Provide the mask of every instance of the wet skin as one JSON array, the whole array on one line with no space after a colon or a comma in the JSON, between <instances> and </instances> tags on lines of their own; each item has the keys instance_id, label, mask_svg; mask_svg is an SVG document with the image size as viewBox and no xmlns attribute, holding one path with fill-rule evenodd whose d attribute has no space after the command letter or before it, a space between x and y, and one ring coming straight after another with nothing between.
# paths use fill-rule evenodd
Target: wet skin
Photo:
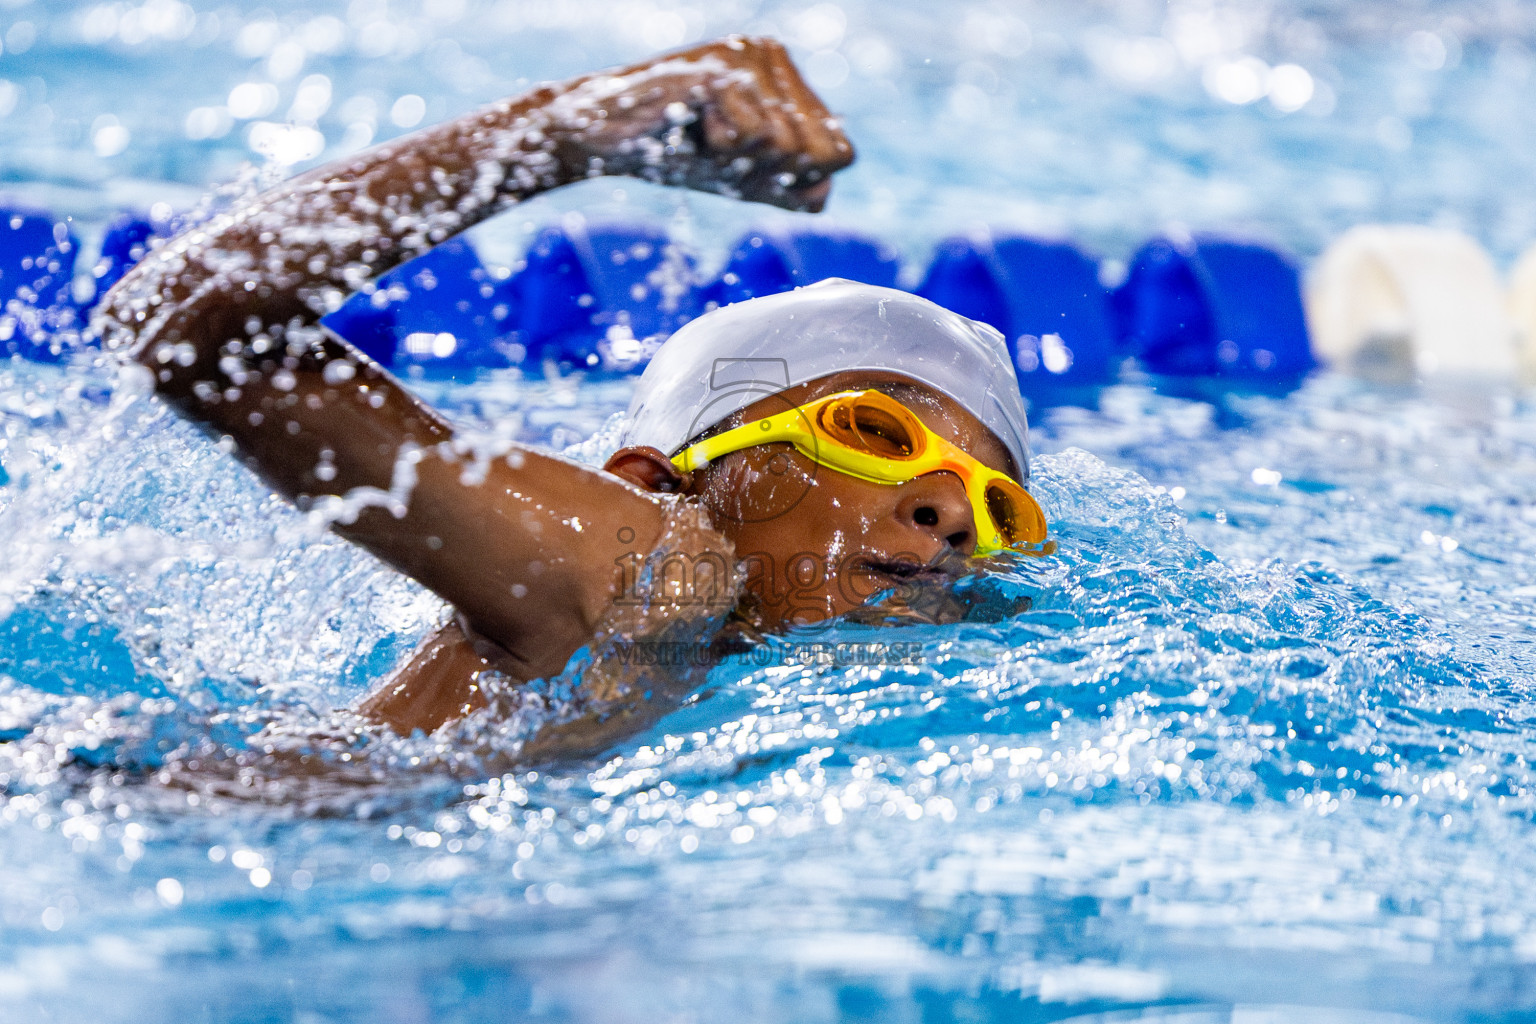
<instances>
[{"instance_id":1,"label":"wet skin","mask_svg":"<svg viewBox=\"0 0 1536 1024\"><path fill-rule=\"evenodd\" d=\"M709 511L712 522L731 542L747 575L742 610L759 629L772 630L844 614L879 592L926 574L951 572L975 551L977 532L962 480L950 472L931 473L897 485L872 483L821 466L785 442L734 452L691 474L678 473L664 454L649 448L625 448L610 459L606 469L642 487L697 496ZM832 393L866 388L885 392L909 407L931 429L993 469L1016 474L1007 450L985 426L947 395L889 372L848 371L819 379L757 402L734 415L724 426L751 422Z\"/></svg>"},{"instance_id":2,"label":"wet skin","mask_svg":"<svg viewBox=\"0 0 1536 1024\"><path fill-rule=\"evenodd\" d=\"M693 473L680 473L665 454L649 446L622 449L609 459L604 470L647 493L691 497L701 502L736 554L746 576L739 610L751 625L766 632L819 621L851 611L873 595L914 580L956 577L974 552L977 533L962 481L950 472L933 473L896 485L875 484L820 466L787 444L770 444L734 452ZM363 710L392 723L439 723L484 706L475 678L487 668L507 669L501 653L456 621L427 642L408 666L365 701ZM1014 475L1018 472L1004 446L979 420L948 396L892 372L848 371L819 379L751 404L720 425L727 428L777 413L828 394L864 388L885 392L909 407L931 429L992 468ZM572 748L585 744L577 735L569 740Z\"/></svg>"},{"instance_id":3,"label":"wet skin","mask_svg":"<svg viewBox=\"0 0 1536 1024\"><path fill-rule=\"evenodd\" d=\"M523 448L489 457L465 450L448 423L363 354L317 328L320 316L380 273L525 198L597 174L628 174L797 209L820 209L834 172L853 160L852 147L777 43L736 37L622 69L551 85L304 174L164 244L126 276L105 299L100 326L107 346L139 366L165 401L227 442L275 490L305 508L326 510L334 529L444 597L458 615L359 706L363 713L401 732L435 727L485 705L480 681L490 669L522 681L556 673L589 640L620 592L624 559L656 547L676 494L697 496L723 533L690 536L686 554L728 556L732 548L774 564L749 583L748 613L766 628L833 615L949 551L971 551L975 533L959 482L940 473L895 487L864 483L815 466L791 451L751 449L683 478L659 452L628 451L605 474ZM887 382L929 425L991 465L1007 468L1000 444L944 396ZM824 563L817 578L783 594L775 582L800 554ZM790 402L874 379L862 374L819 381L781 397ZM771 398L759 406L778 412L784 401Z\"/></svg>"},{"instance_id":4,"label":"wet skin","mask_svg":"<svg viewBox=\"0 0 1536 1024\"><path fill-rule=\"evenodd\" d=\"M457 610L457 620L424 645L416 658L363 703L361 711L403 732L433 728L484 703L476 676L492 667L517 680L554 674L591 636L619 590L621 558L656 543L668 518L667 500L611 476L527 449L488 459L463 450L450 425L369 358L317 327L320 317L379 274L524 199L597 174L625 174L797 209L820 210L835 172L854 158L838 123L802 81L783 47L770 40L733 37L632 66L549 85L308 172L166 242L137 265L105 298L97 322L106 346L140 368L162 398L225 442L279 494L324 514L338 532L439 594ZM692 541L699 551L725 543L701 536Z\"/></svg>"}]
</instances>

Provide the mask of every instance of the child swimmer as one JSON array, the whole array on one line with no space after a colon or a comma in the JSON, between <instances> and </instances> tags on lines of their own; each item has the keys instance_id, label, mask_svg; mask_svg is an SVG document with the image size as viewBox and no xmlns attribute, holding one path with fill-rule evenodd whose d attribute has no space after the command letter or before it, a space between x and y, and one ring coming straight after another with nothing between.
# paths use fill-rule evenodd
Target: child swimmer
<instances>
[{"instance_id":1,"label":"child swimmer","mask_svg":"<svg viewBox=\"0 0 1536 1024\"><path fill-rule=\"evenodd\" d=\"M918 578L952 578L969 557L1009 548L1041 550L1046 523L1029 493L1026 415L1006 350L996 332L906 293L837 281L730 306L692 321L663 345L638 383L622 447L600 472L522 447L488 457L457 441L451 426L367 357L317 326L321 316L381 273L524 198L590 176L620 173L814 212L826 202L832 174L853 161L852 146L776 42L733 37L623 69L548 86L301 175L164 244L130 272L107 297L101 327L106 343L152 374L156 390L182 414L214 431L281 495L330 517L335 530L448 600L458 614L358 708L401 734L434 729L492 704L499 687L558 675L577 652L610 650L614 639L706 640L731 616L761 631L843 615L877 593ZM657 715L671 695L597 657L581 684L590 710L577 723L544 731L524 754L548 756L598 750Z\"/></svg>"}]
</instances>

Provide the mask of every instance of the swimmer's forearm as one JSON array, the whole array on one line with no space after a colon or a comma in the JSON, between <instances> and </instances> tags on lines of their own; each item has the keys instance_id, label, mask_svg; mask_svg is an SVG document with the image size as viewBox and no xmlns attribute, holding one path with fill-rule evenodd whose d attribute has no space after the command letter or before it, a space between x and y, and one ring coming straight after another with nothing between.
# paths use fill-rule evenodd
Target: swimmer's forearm
<instances>
[{"instance_id":1,"label":"swimmer's forearm","mask_svg":"<svg viewBox=\"0 0 1536 1024\"><path fill-rule=\"evenodd\" d=\"M107 297L103 328L109 343L128 351L154 375L157 389L185 414L228 438L274 489L296 500L391 488L402 451L435 449L453 437L447 424L369 359L315 327L320 315L370 277L514 201L593 172L625 170L689 184L736 188L748 197L794 205L815 205L824 194L827 174L851 160L851 150L835 123L798 77L781 47L765 41L726 40L615 73L585 76L562 86L549 86L302 176L257 197L242 208L177 237L145 259Z\"/></svg>"},{"instance_id":2,"label":"swimmer's forearm","mask_svg":"<svg viewBox=\"0 0 1536 1024\"><path fill-rule=\"evenodd\" d=\"M274 487L289 496L343 493L357 486L387 487L401 445L434 445L452 436L446 424L359 353L319 332L317 319L374 276L520 199L594 173L632 173L791 206L819 206L831 173L852 159L852 151L836 123L800 80L783 49L770 41L730 39L617 72L592 75L537 90L314 171L258 196L244 207L180 235L142 261L106 298L101 326L109 345L128 351L154 374L158 391L187 414L231 439ZM319 404L326 415L296 417L296 406ZM315 468L335 470L319 479Z\"/></svg>"},{"instance_id":3,"label":"swimmer's forearm","mask_svg":"<svg viewBox=\"0 0 1536 1024\"><path fill-rule=\"evenodd\" d=\"M220 314L227 340L247 343L262 328L312 324L378 275L520 200L579 179L602 174L627 174L794 208L820 209L833 173L853 160L853 150L834 119L805 85L777 42L732 38L651 62L544 87L303 174L255 198L246 206L176 238L136 267L106 299L103 326L117 341L129 334L140 358L156 371L169 394L189 391L179 367L207 371L209 352L172 351L179 345L211 340L206 318ZM260 311L259 326L241 313Z\"/></svg>"},{"instance_id":4,"label":"swimmer's forearm","mask_svg":"<svg viewBox=\"0 0 1536 1024\"><path fill-rule=\"evenodd\" d=\"M563 132L550 112L562 90L547 87L303 174L255 197L244 206L175 237L131 270L106 298L102 330L109 343L125 348L156 374L158 388L193 415L218 401L196 383L213 383L221 393L232 375L316 351L318 333L301 333L379 275L516 202L584 176L587 164L561 158ZM580 102L563 105L566 116L591 117Z\"/></svg>"},{"instance_id":5,"label":"swimmer's forearm","mask_svg":"<svg viewBox=\"0 0 1536 1024\"><path fill-rule=\"evenodd\" d=\"M668 500L642 492L611 475L530 450L517 449L484 462L457 455L450 444L426 451L406 471L415 479L404 504L364 505L355 520L332 527L452 603L477 633L494 641L515 659L508 673L525 680L559 672L572 651L586 644L623 583L623 567L654 548L662 536Z\"/></svg>"},{"instance_id":6,"label":"swimmer's forearm","mask_svg":"<svg viewBox=\"0 0 1536 1024\"><path fill-rule=\"evenodd\" d=\"M301 176L163 245L125 276L104 302L101 325L105 342L148 368L160 393L186 415L224 436L274 489L305 506L319 499L384 496L335 528L460 607L472 626L542 674L586 641L617 587L618 561L658 539L664 514L653 498L611 477L532 453L518 466L494 459L485 477L452 450L452 428L367 357L318 329L318 318L378 274L522 198L590 174L624 172L801 208L820 206L829 174L853 158L846 140L775 44L731 40L625 70L541 89ZM402 493L394 486L403 464L418 478Z\"/></svg>"}]
</instances>

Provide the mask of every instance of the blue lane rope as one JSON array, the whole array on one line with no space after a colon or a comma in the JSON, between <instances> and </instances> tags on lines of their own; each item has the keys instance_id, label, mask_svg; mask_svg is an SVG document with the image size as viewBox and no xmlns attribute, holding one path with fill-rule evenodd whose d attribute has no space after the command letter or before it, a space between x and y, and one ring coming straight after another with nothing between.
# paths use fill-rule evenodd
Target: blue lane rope
<instances>
[{"instance_id":1,"label":"blue lane rope","mask_svg":"<svg viewBox=\"0 0 1536 1024\"><path fill-rule=\"evenodd\" d=\"M894 248L875 238L827 227L752 231L737 243L723 269L710 280L699 281L694 256L652 223L569 219L538 234L523 261L510 275L487 268L467 240L455 239L388 273L323 320L328 327L385 365L443 373L506 366L619 374L640 371L662 338L709 308L834 277L896 287L901 266ZM915 292L997 328L1007 340L1024 394L1035 404L1092 404L1099 389L1118 379L1127 358L1155 376L1214 379L1225 386L1292 388L1315 364L1302 310L1299 278L1292 260L1264 245L1211 235L1152 239L1133 255L1125 281L1113 289L1100 282L1100 260L1069 242L1003 234L942 240ZM110 224L84 300L73 294L77 244L67 224L40 211L0 209L0 354L47 361L66 357L95 301L175 225L124 213Z\"/></svg>"}]
</instances>

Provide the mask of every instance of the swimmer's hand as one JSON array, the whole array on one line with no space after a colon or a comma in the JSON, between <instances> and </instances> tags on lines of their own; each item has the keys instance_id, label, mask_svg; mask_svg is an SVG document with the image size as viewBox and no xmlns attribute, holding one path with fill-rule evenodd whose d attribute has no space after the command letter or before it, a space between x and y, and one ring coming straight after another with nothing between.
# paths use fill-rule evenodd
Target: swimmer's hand
<instances>
[{"instance_id":1,"label":"swimmer's hand","mask_svg":"<svg viewBox=\"0 0 1536 1024\"><path fill-rule=\"evenodd\" d=\"M569 119L558 134L560 156L570 166L584 166L589 174L625 174L798 210L820 211L830 191L832 174L853 162L854 152L838 121L804 82L782 45L774 40L733 36L586 80L572 95L596 106Z\"/></svg>"}]
</instances>

